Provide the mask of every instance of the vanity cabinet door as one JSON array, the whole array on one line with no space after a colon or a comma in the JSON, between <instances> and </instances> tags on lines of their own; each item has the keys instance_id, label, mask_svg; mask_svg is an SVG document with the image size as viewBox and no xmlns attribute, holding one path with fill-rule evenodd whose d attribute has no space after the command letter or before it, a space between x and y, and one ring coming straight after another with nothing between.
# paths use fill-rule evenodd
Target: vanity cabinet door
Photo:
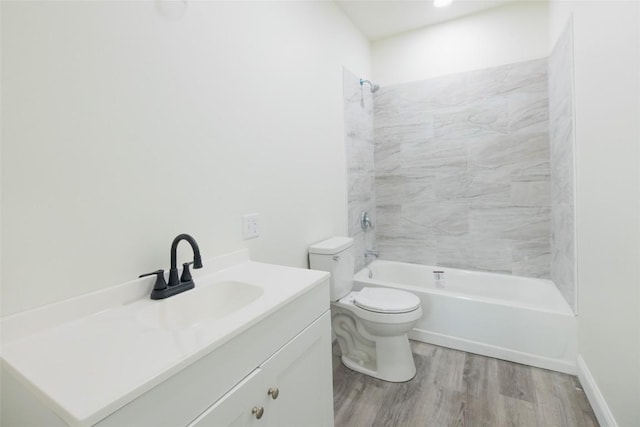
<instances>
[{"instance_id":1,"label":"vanity cabinet door","mask_svg":"<svg viewBox=\"0 0 640 427\"><path fill-rule=\"evenodd\" d=\"M333 401L332 378L331 343L330 314L327 312L266 361L261 367L264 372L267 386L263 392L267 398L265 409L265 418L268 414L268 426L279 427L324 427L333 426Z\"/></svg>"},{"instance_id":2,"label":"vanity cabinet door","mask_svg":"<svg viewBox=\"0 0 640 427\"><path fill-rule=\"evenodd\" d=\"M333 406L330 313L326 312L296 336L211 406L207 411L194 420L188 427L246 427L250 426L267 427L333 427Z\"/></svg>"},{"instance_id":3,"label":"vanity cabinet door","mask_svg":"<svg viewBox=\"0 0 640 427\"><path fill-rule=\"evenodd\" d=\"M190 424L188 427L238 427L263 426L265 423L264 402L265 404L264 382L263 380L264 374L262 370L258 368L245 378Z\"/></svg>"}]
</instances>

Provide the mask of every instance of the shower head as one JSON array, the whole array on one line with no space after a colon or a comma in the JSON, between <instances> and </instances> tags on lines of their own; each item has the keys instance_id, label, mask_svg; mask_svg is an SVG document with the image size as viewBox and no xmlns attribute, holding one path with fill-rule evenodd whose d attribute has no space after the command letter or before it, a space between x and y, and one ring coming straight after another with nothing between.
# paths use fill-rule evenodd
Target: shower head
<instances>
[{"instance_id":1,"label":"shower head","mask_svg":"<svg viewBox=\"0 0 640 427\"><path fill-rule=\"evenodd\" d=\"M377 84L374 84L370 81L368 80L360 79L360 83L361 87L366 83L370 86L371 93L375 93L381 87Z\"/></svg>"}]
</instances>

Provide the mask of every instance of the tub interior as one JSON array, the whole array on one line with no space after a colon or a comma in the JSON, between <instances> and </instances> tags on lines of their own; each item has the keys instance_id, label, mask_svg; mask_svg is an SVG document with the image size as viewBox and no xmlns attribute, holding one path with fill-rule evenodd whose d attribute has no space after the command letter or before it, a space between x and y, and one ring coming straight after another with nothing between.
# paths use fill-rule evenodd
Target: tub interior
<instances>
[{"instance_id":1,"label":"tub interior","mask_svg":"<svg viewBox=\"0 0 640 427\"><path fill-rule=\"evenodd\" d=\"M448 294L454 297L475 299L567 314L573 314L569 305L564 299L552 281L544 279L522 277L502 274L463 270L452 268L405 263L392 261L376 260L356 274L355 280L363 284L370 283L375 283L416 292L425 291ZM444 272L439 274L440 280L436 280L434 272Z\"/></svg>"}]
</instances>

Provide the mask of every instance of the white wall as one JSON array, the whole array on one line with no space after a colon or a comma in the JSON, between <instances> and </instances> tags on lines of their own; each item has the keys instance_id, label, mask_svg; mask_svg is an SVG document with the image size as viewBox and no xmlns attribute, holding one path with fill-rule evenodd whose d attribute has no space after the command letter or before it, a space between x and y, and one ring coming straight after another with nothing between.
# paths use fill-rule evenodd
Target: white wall
<instances>
[{"instance_id":1,"label":"white wall","mask_svg":"<svg viewBox=\"0 0 640 427\"><path fill-rule=\"evenodd\" d=\"M640 418L640 128L640 3L635 1L581 2L553 1L550 10L550 44L554 42L572 15L574 29L576 146L577 166L577 251L578 273L579 351L593 384L585 384L602 425L637 426Z\"/></svg>"},{"instance_id":2,"label":"white wall","mask_svg":"<svg viewBox=\"0 0 640 427\"><path fill-rule=\"evenodd\" d=\"M462 18L377 41L372 43L372 66L376 82L385 85L421 80L453 73L463 72L545 57L548 55L547 23L548 15L548 6L546 2L535 1L531 2L523 1L509 4Z\"/></svg>"},{"instance_id":3,"label":"white wall","mask_svg":"<svg viewBox=\"0 0 640 427\"><path fill-rule=\"evenodd\" d=\"M204 259L247 246L256 260L303 267L307 266L306 245L334 234L346 234L346 172L344 146L342 80L343 65L362 75L370 75L369 45L332 2L175 2L157 0L141 2L2 2L2 311L4 315L134 279L140 273L168 267L170 242L180 232L190 233L198 240ZM241 240L241 214L259 212L261 237L248 241ZM190 258L190 252L181 247L180 262Z\"/></svg>"}]
</instances>

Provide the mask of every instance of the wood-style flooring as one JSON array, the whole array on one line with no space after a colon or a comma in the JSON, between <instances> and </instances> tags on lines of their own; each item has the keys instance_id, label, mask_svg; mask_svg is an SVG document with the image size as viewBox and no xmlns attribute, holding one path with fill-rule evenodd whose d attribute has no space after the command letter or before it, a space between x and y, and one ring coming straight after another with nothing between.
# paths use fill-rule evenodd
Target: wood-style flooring
<instances>
[{"instance_id":1,"label":"wood-style flooring","mask_svg":"<svg viewBox=\"0 0 640 427\"><path fill-rule=\"evenodd\" d=\"M339 359L339 347L334 344L333 355L334 406L336 427L415 427L419 426L440 427L458 426L517 427L585 427L598 426L598 422L576 377L568 375L423 343L412 341L411 345L415 358L417 373L415 378L405 383L388 383L353 371L345 367Z\"/></svg>"}]
</instances>

